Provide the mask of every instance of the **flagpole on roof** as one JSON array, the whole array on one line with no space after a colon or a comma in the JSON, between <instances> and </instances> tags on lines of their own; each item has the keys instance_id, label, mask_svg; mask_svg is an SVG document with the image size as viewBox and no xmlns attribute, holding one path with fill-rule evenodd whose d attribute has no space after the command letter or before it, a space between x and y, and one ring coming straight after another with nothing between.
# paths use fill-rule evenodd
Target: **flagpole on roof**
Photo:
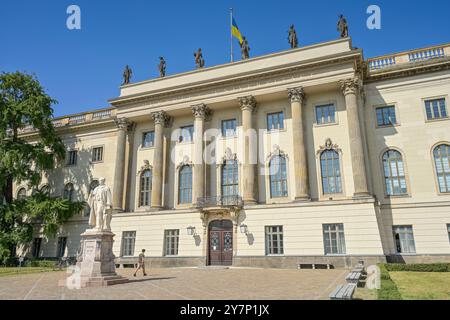
<instances>
[{"instance_id":1,"label":"flagpole on roof","mask_svg":"<svg viewBox=\"0 0 450 320\"><path fill-rule=\"evenodd\" d=\"M231 52L231 62L233 62L233 28L233 8L230 8L230 36Z\"/></svg>"}]
</instances>

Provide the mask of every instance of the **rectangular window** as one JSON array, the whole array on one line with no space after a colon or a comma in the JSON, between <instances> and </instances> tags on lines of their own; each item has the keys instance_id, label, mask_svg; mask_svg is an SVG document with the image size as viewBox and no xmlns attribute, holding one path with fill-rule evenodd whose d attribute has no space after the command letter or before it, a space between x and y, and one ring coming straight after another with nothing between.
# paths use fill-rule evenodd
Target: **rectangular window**
<instances>
[{"instance_id":1,"label":"rectangular window","mask_svg":"<svg viewBox=\"0 0 450 320\"><path fill-rule=\"evenodd\" d=\"M68 152L67 162L67 166L75 166L77 163L77 154L78 154L77 150L72 150Z\"/></svg>"},{"instance_id":2,"label":"rectangular window","mask_svg":"<svg viewBox=\"0 0 450 320\"><path fill-rule=\"evenodd\" d=\"M179 142L192 142L193 140L194 127L192 126L186 126L180 128L180 133Z\"/></svg>"},{"instance_id":3,"label":"rectangular window","mask_svg":"<svg viewBox=\"0 0 450 320\"><path fill-rule=\"evenodd\" d=\"M94 147L92 153L92 162L99 162L103 161L103 147Z\"/></svg>"},{"instance_id":4,"label":"rectangular window","mask_svg":"<svg viewBox=\"0 0 450 320\"><path fill-rule=\"evenodd\" d=\"M413 230L412 226L394 226L393 229L394 237L396 248L397 253L416 253L413 231Z\"/></svg>"},{"instance_id":5,"label":"rectangular window","mask_svg":"<svg viewBox=\"0 0 450 320\"><path fill-rule=\"evenodd\" d=\"M323 224L323 235L324 243L325 255L340 254L345 254L346 250L344 230L344 224Z\"/></svg>"},{"instance_id":6,"label":"rectangular window","mask_svg":"<svg viewBox=\"0 0 450 320\"><path fill-rule=\"evenodd\" d=\"M271 113L267 115L267 130L269 131L276 130L280 130L284 129L284 113L282 112L279 112L275 113Z\"/></svg>"},{"instance_id":7,"label":"rectangular window","mask_svg":"<svg viewBox=\"0 0 450 320\"><path fill-rule=\"evenodd\" d=\"M33 242L32 253L33 258L39 258L40 252L41 250L42 238L34 238Z\"/></svg>"},{"instance_id":8,"label":"rectangular window","mask_svg":"<svg viewBox=\"0 0 450 320\"><path fill-rule=\"evenodd\" d=\"M447 224L447 229L449 240L450 243L450 224Z\"/></svg>"},{"instance_id":9,"label":"rectangular window","mask_svg":"<svg viewBox=\"0 0 450 320\"><path fill-rule=\"evenodd\" d=\"M336 123L336 108L334 104L330 104L326 105L318 106L316 108L316 122L318 125Z\"/></svg>"},{"instance_id":10,"label":"rectangular window","mask_svg":"<svg viewBox=\"0 0 450 320\"><path fill-rule=\"evenodd\" d=\"M134 231L125 231L124 233L123 231L122 242L122 256L126 257L130 257L134 256L136 232Z\"/></svg>"},{"instance_id":11,"label":"rectangular window","mask_svg":"<svg viewBox=\"0 0 450 320\"><path fill-rule=\"evenodd\" d=\"M154 131L150 131L152 132L147 132L143 133L142 148L149 148L154 147Z\"/></svg>"},{"instance_id":12,"label":"rectangular window","mask_svg":"<svg viewBox=\"0 0 450 320\"><path fill-rule=\"evenodd\" d=\"M235 137L236 135L236 129L237 123L236 119L232 119L228 120L223 120L222 123L222 136L225 137Z\"/></svg>"},{"instance_id":13,"label":"rectangular window","mask_svg":"<svg viewBox=\"0 0 450 320\"><path fill-rule=\"evenodd\" d=\"M425 103L426 112L427 118L428 120L443 119L448 117L448 116L445 103L445 98L439 98L441 99L426 100Z\"/></svg>"},{"instance_id":14,"label":"rectangular window","mask_svg":"<svg viewBox=\"0 0 450 320\"><path fill-rule=\"evenodd\" d=\"M164 255L167 256L174 256L178 255L179 232L179 230L165 230L164 247L165 247L164 251Z\"/></svg>"},{"instance_id":15,"label":"rectangular window","mask_svg":"<svg viewBox=\"0 0 450 320\"><path fill-rule=\"evenodd\" d=\"M60 237L58 238L57 249L57 258L60 258L65 256L66 247L67 241L67 237Z\"/></svg>"},{"instance_id":16,"label":"rectangular window","mask_svg":"<svg viewBox=\"0 0 450 320\"><path fill-rule=\"evenodd\" d=\"M396 114L395 110L395 106L388 106L384 107L376 108L377 124L378 127L392 126L397 124Z\"/></svg>"},{"instance_id":17,"label":"rectangular window","mask_svg":"<svg viewBox=\"0 0 450 320\"><path fill-rule=\"evenodd\" d=\"M283 226L266 226L265 230L266 246L266 255L283 255L284 253L283 242Z\"/></svg>"}]
</instances>

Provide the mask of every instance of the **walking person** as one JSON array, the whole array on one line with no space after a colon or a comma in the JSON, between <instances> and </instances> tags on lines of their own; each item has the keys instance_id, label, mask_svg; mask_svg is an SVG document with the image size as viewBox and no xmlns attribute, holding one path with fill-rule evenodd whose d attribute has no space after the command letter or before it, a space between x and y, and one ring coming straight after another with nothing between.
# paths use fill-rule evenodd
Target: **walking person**
<instances>
[{"instance_id":1,"label":"walking person","mask_svg":"<svg viewBox=\"0 0 450 320\"><path fill-rule=\"evenodd\" d=\"M136 270L135 271L133 276L136 277L137 272L142 268L143 272L143 276L147 276L146 272L145 271L145 249L142 249L142 251L139 255L138 260L138 266Z\"/></svg>"}]
</instances>

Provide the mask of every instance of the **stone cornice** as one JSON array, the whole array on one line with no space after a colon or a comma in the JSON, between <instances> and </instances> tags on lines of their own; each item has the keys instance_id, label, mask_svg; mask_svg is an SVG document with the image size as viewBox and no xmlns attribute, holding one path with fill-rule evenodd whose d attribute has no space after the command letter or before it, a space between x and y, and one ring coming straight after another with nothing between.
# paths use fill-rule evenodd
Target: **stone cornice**
<instances>
[{"instance_id":1,"label":"stone cornice","mask_svg":"<svg viewBox=\"0 0 450 320\"><path fill-rule=\"evenodd\" d=\"M366 71L365 83L369 83L386 80L395 79L414 76L426 73L436 72L450 70L450 57L446 57L437 59L411 63L403 64L382 69L375 71Z\"/></svg>"},{"instance_id":2,"label":"stone cornice","mask_svg":"<svg viewBox=\"0 0 450 320\"><path fill-rule=\"evenodd\" d=\"M213 82L195 83L189 86L184 86L176 87L171 90L147 93L134 94L109 100L112 105L119 108L130 105L142 102L149 102L160 101L166 98L170 100L176 100L194 93L197 97L200 93L212 91L229 86L237 86L251 82L264 81L273 77L282 76L292 78L292 74L301 71L305 71L326 65L341 64L351 62L362 59L362 54L360 50L354 50L344 54L331 55L325 58L307 60L299 64L284 66L276 69L268 70L262 69L252 73L246 74L233 78L227 77Z\"/></svg>"}]
</instances>

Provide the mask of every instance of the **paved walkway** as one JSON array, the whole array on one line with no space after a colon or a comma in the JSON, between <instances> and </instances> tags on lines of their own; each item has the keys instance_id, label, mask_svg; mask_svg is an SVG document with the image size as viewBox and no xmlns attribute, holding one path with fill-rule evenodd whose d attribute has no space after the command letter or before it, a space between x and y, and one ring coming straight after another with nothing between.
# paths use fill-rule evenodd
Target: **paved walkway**
<instances>
[{"instance_id":1,"label":"paved walkway","mask_svg":"<svg viewBox=\"0 0 450 320\"><path fill-rule=\"evenodd\" d=\"M327 299L330 292L340 283L344 283L347 270L290 270L268 269L219 269L178 268L174 269L158 269L148 270L149 276L143 278L142 273L133 279L131 269L118 269L118 273L131 279L130 283L102 288L88 288L73 290L58 286L58 281L67 277L66 272L55 272L15 276L0 277L0 300L11 299L75 300L79 299L86 300L100 299L115 300L119 299L142 300L245 300L259 299L266 300L278 300Z\"/></svg>"}]
</instances>

